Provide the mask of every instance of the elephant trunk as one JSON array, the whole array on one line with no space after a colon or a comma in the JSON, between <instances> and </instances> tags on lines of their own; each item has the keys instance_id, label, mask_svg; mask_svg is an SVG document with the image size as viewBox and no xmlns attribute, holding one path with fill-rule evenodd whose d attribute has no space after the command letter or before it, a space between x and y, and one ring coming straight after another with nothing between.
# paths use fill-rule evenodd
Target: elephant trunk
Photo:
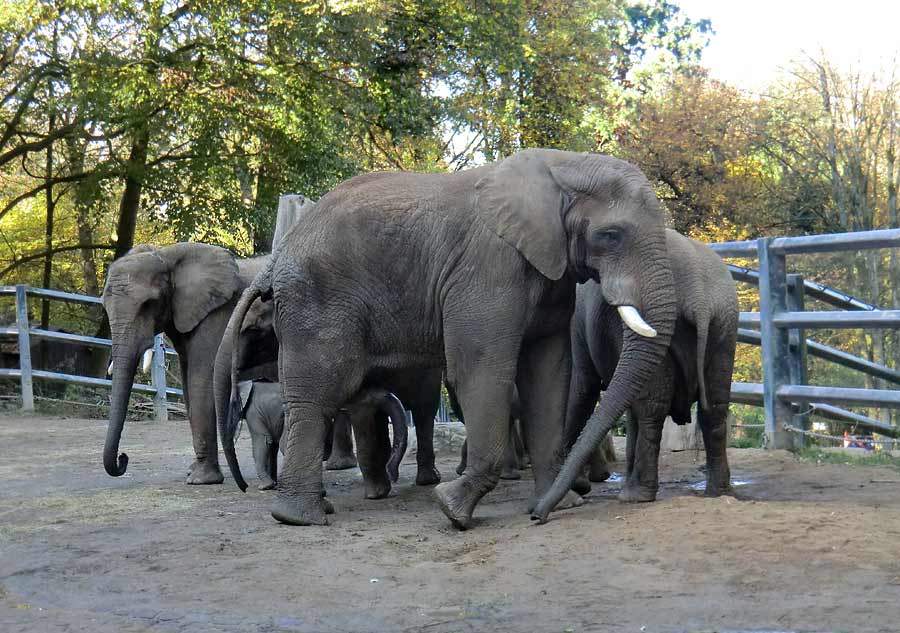
<instances>
[{"instance_id":1,"label":"elephant trunk","mask_svg":"<svg viewBox=\"0 0 900 633\"><path fill-rule=\"evenodd\" d=\"M240 489L245 492L247 488L247 484L242 475L234 446L234 438L241 414L242 404L238 388L238 364L237 351L240 347L240 333L244 318L252 303L262 293L254 283L243 292L231 316L226 331L231 349L223 342L217 354L215 372L220 372L220 356L222 373L227 373L229 378L213 377L216 384L216 414L223 448L230 471ZM224 397L221 406L219 399L220 380L227 394L230 387L231 395L230 401L226 407ZM224 371L227 366L230 371Z\"/></svg>"},{"instance_id":2,"label":"elephant trunk","mask_svg":"<svg viewBox=\"0 0 900 633\"><path fill-rule=\"evenodd\" d=\"M676 304L673 280L665 248L643 261L641 275L642 287L646 289L643 295L643 318L658 332L655 337L642 336L623 324L622 350L612 380L601 400L597 413L593 415L571 449L561 470L550 488L537 503L532 513L532 519L545 522L550 512L569 490L597 447L640 393L646 388L667 352L673 331L676 317Z\"/></svg>"},{"instance_id":3,"label":"elephant trunk","mask_svg":"<svg viewBox=\"0 0 900 633\"><path fill-rule=\"evenodd\" d=\"M396 482L399 477L399 466L405 454L408 443L408 429L405 411L401 402L393 393L386 392L379 405L379 410L388 415L391 421L393 432L393 440L391 454L387 464L387 471L391 481Z\"/></svg>"},{"instance_id":4,"label":"elephant trunk","mask_svg":"<svg viewBox=\"0 0 900 633\"><path fill-rule=\"evenodd\" d=\"M113 366L110 412L104 450L104 467L109 476L118 477L126 473L128 462L128 456L124 453L118 454L120 440L123 429L133 382L140 353L132 346L115 345L112 352Z\"/></svg>"}]
</instances>

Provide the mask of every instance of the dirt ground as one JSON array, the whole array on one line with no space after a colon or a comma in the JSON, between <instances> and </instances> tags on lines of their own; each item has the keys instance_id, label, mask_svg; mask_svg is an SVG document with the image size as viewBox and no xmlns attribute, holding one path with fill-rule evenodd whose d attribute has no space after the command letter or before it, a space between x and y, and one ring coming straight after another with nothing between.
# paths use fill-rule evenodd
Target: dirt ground
<instances>
[{"instance_id":1,"label":"dirt ground","mask_svg":"<svg viewBox=\"0 0 900 633\"><path fill-rule=\"evenodd\" d=\"M808 463L787 454L748 449L731 451L733 477L743 482L733 497L706 499L691 486L704 478L698 468L703 457L693 452L663 456L661 497L655 504L623 505L616 500L617 482L596 485L585 506L556 514L546 526L532 525L524 511L531 481L504 482L478 506L478 527L465 533L454 531L432 501L430 489L413 486L414 460L407 456L395 494L384 501L364 501L359 471L326 472L326 487L338 510L329 527L296 528L279 525L267 513L272 493L240 492L228 478L223 486L189 487L182 483L192 457L187 423L130 422L121 445L131 458L128 474L118 480L106 476L100 463L105 421L35 417L0 417L2 492L0 496L0 631L171 632L178 631L499 632L900 631L900 474L894 469ZM458 436L441 440L440 468L445 478L452 477ZM253 475L246 433L239 442L243 466Z\"/></svg>"}]
</instances>

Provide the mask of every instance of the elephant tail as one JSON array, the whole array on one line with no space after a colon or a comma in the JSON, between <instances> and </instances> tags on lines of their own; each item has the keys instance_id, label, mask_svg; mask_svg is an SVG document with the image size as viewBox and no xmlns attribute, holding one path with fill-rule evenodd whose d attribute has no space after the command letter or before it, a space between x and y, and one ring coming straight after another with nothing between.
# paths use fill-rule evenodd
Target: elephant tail
<instances>
[{"instance_id":1,"label":"elephant tail","mask_svg":"<svg viewBox=\"0 0 900 633\"><path fill-rule=\"evenodd\" d=\"M231 386L232 390L226 417L219 419L220 433L223 450L232 475L239 488L245 492L247 488L247 484L242 475L234 447L235 434L243 411L243 405L239 389L238 374L238 356L239 342L242 324L248 310L255 299L263 294L255 279L253 284L244 290L231 316L228 327L232 337L231 376Z\"/></svg>"},{"instance_id":2,"label":"elephant tail","mask_svg":"<svg viewBox=\"0 0 900 633\"><path fill-rule=\"evenodd\" d=\"M366 390L362 397L374 403L375 408L385 414L390 418L393 435L392 449L386 467L389 478L393 483L399 479L399 466L406 452L408 444L408 431L406 413L402 403L397 396L387 390L374 388Z\"/></svg>"},{"instance_id":3,"label":"elephant tail","mask_svg":"<svg viewBox=\"0 0 900 633\"><path fill-rule=\"evenodd\" d=\"M408 430L406 413L400 400L392 393L386 392L381 409L390 417L393 431L393 440L391 454L387 466L387 471L391 481L396 482L399 477L399 466L406 452L408 445Z\"/></svg>"}]
</instances>

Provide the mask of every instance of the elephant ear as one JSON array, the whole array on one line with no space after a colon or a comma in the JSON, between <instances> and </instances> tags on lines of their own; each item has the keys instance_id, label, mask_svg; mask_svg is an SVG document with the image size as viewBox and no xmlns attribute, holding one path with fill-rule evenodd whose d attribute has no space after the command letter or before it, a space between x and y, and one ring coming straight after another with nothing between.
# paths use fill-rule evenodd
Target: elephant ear
<instances>
[{"instance_id":1,"label":"elephant ear","mask_svg":"<svg viewBox=\"0 0 900 633\"><path fill-rule=\"evenodd\" d=\"M241 398L242 406L241 414L244 415L248 406L252 390L254 385L253 381L247 380L249 381L243 381L238 383L238 392Z\"/></svg>"},{"instance_id":2,"label":"elephant ear","mask_svg":"<svg viewBox=\"0 0 900 633\"><path fill-rule=\"evenodd\" d=\"M170 262L172 293L172 316L177 331L184 333L190 332L209 314L232 299L243 287L239 275L238 267L232 254L220 247L199 243L179 243L161 249L161 253Z\"/></svg>"},{"instance_id":3,"label":"elephant ear","mask_svg":"<svg viewBox=\"0 0 900 633\"><path fill-rule=\"evenodd\" d=\"M489 224L502 239L517 249L538 271L551 280L560 280L567 268L567 238L560 213L565 193L553 177L546 158L565 153L546 150L524 150L493 166L490 173L476 183L477 207L480 218Z\"/></svg>"}]
</instances>

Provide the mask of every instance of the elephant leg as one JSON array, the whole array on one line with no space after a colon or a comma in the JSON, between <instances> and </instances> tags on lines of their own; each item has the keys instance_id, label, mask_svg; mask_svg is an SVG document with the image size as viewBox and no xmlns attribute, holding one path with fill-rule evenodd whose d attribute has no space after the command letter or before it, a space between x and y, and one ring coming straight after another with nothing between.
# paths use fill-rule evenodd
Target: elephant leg
<instances>
[{"instance_id":1,"label":"elephant leg","mask_svg":"<svg viewBox=\"0 0 900 633\"><path fill-rule=\"evenodd\" d=\"M588 478L590 482L599 483L607 480L611 475L612 469L612 465L607 457L611 450L612 442L612 435L607 435L601 444L595 451L589 463L588 467L589 471Z\"/></svg>"},{"instance_id":2,"label":"elephant leg","mask_svg":"<svg viewBox=\"0 0 900 633\"><path fill-rule=\"evenodd\" d=\"M516 452L516 445L518 432L516 426L516 418L510 417L508 430L509 436L504 453L500 478L504 480L520 480L522 475L519 471L519 464Z\"/></svg>"},{"instance_id":3,"label":"elephant leg","mask_svg":"<svg viewBox=\"0 0 900 633\"><path fill-rule=\"evenodd\" d=\"M435 485L441 481L441 476L435 465L434 442L433 436L434 430L434 420L438 402L430 406L413 407L412 412L415 427L417 446L417 452L416 456L417 466L416 485L423 486Z\"/></svg>"},{"instance_id":4,"label":"elephant leg","mask_svg":"<svg viewBox=\"0 0 900 633\"><path fill-rule=\"evenodd\" d=\"M269 490L275 488L275 481L270 475L270 466L269 462L270 456L270 447L265 437L254 435L251 436L252 450L257 476L260 481L258 488L260 490Z\"/></svg>"},{"instance_id":5,"label":"elephant leg","mask_svg":"<svg viewBox=\"0 0 900 633\"><path fill-rule=\"evenodd\" d=\"M374 416L371 410L367 409L351 415L345 412L339 412L335 417L335 423L342 417L347 418L346 422L352 425L353 430L356 440L359 466L364 480L365 495L366 499L379 499L387 497L391 489L391 484L386 468L390 451L390 443L387 441L387 452L385 449L387 418L384 414L379 413ZM385 428L384 434L379 432L380 425Z\"/></svg>"},{"instance_id":6,"label":"elephant leg","mask_svg":"<svg viewBox=\"0 0 900 633\"><path fill-rule=\"evenodd\" d=\"M287 402L286 407L286 440L284 465L277 483L277 494L272 507L272 516L280 522L295 525L327 525L326 514L333 512L333 507L324 497L324 488L322 478L322 468L326 422L326 414L321 406L307 402ZM286 387L285 394L291 393Z\"/></svg>"},{"instance_id":7,"label":"elephant leg","mask_svg":"<svg viewBox=\"0 0 900 633\"><path fill-rule=\"evenodd\" d=\"M633 451L634 462L632 470L627 477L619 496L619 500L625 502L650 502L655 501L658 488L658 459L663 425L668 408L668 404L647 400L632 409L635 420L636 436Z\"/></svg>"},{"instance_id":8,"label":"elephant leg","mask_svg":"<svg viewBox=\"0 0 900 633\"><path fill-rule=\"evenodd\" d=\"M466 416L467 444L467 465L464 473L455 480L439 484L433 491L439 506L455 527L465 530L471 527L473 510L482 497L496 486L499 478L503 453L509 437L507 423L513 390L514 364L510 362L507 380L498 377L496 368L484 366L478 367L473 371L460 372L464 376L457 384L457 394Z\"/></svg>"},{"instance_id":9,"label":"elephant leg","mask_svg":"<svg viewBox=\"0 0 900 633\"><path fill-rule=\"evenodd\" d=\"M456 471L458 475L462 475L465 471L467 467L468 443L468 438L465 438L460 450L460 460L458 465Z\"/></svg>"},{"instance_id":10,"label":"elephant leg","mask_svg":"<svg viewBox=\"0 0 900 633\"><path fill-rule=\"evenodd\" d=\"M523 348L519 362L517 382L522 409L521 423L523 428L525 445L530 455L535 483L534 497L528 509L530 513L535 503L548 491L561 467L565 455L564 438L564 422L571 370L571 353L569 336L567 332L527 342ZM557 505L555 509L561 509L584 503L579 495L570 490Z\"/></svg>"},{"instance_id":11,"label":"elephant leg","mask_svg":"<svg viewBox=\"0 0 900 633\"><path fill-rule=\"evenodd\" d=\"M709 411L705 411L698 406L698 423L703 434L704 444L706 453L707 475L706 496L717 496L730 493L730 470L727 457L727 424L728 404L716 404L711 406Z\"/></svg>"},{"instance_id":12,"label":"elephant leg","mask_svg":"<svg viewBox=\"0 0 900 633\"><path fill-rule=\"evenodd\" d=\"M268 469L269 475L272 480L277 482L279 443L278 441L272 441L269 445L269 452Z\"/></svg>"},{"instance_id":13,"label":"elephant leg","mask_svg":"<svg viewBox=\"0 0 900 633\"><path fill-rule=\"evenodd\" d=\"M565 446L566 450L570 449L583 429L595 407L601 391L601 380L585 350L576 344L572 350L573 360L573 367L566 410L564 437ZM591 489L588 476L583 474L576 479L572 489L579 494L584 495L589 493Z\"/></svg>"},{"instance_id":14,"label":"elephant leg","mask_svg":"<svg viewBox=\"0 0 900 633\"><path fill-rule=\"evenodd\" d=\"M516 433L514 434L515 442L515 451L519 469L522 470L530 466L530 460L526 451L522 434L521 423L517 421L516 426Z\"/></svg>"},{"instance_id":15,"label":"elephant leg","mask_svg":"<svg viewBox=\"0 0 900 633\"><path fill-rule=\"evenodd\" d=\"M634 471L635 463L635 449L638 437L638 428L635 415L631 410L626 414L626 481Z\"/></svg>"},{"instance_id":16,"label":"elephant leg","mask_svg":"<svg viewBox=\"0 0 900 633\"><path fill-rule=\"evenodd\" d=\"M353 443L351 431L351 423L348 416L336 416L334 420L333 426L331 449L330 454L325 465L326 470L343 470L353 468L357 466L357 460L353 450Z\"/></svg>"},{"instance_id":17,"label":"elephant leg","mask_svg":"<svg viewBox=\"0 0 900 633\"><path fill-rule=\"evenodd\" d=\"M187 384L189 389L190 399L189 420L196 459L187 478L186 483L195 485L220 484L225 480L219 466L217 431L211 369L214 365L216 348L211 350L202 347L204 342L200 336L188 351Z\"/></svg>"}]
</instances>

